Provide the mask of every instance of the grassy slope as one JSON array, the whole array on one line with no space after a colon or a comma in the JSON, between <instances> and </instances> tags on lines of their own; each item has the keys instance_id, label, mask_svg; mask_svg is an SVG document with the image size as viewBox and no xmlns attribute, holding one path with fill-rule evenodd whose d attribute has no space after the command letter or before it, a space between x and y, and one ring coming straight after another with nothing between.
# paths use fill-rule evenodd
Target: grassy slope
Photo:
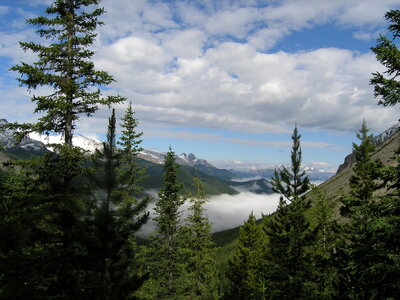
<instances>
[{"instance_id":1,"label":"grassy slope","mask_svg":"<svg viewBox=\"0 0 400 300\"><path fill-rule=\"evenodd\" d=\"M326 193L328 199L334 202L338 208L336 215L339 219L339 209L338 200L340 196L349 191L348 181L353 173L351 166L347 166L344 170L319 186L322 191ZM234 228L219 232L213 233L213 239L216 245L219 247L217 256L219 263L227 260L235 249L239 235L239 227ZM393 159L394 153L400 146L400 132L399 132L377 147L375 152L373 155L373 159L380 159L385 164L393 164L395 163ZM313 223L314 215L312 207L307 214L311 224ZM312 195L308 196L312 206L313 198Z\"/></svg>"}]
</instances>

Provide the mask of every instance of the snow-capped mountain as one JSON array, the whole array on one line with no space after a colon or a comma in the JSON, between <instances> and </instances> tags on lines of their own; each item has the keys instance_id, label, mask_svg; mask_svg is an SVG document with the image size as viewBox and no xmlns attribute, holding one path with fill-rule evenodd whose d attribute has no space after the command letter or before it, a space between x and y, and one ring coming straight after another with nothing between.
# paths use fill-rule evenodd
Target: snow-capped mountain
<instances>
[{"instance_id":1,"label":"snow-capped mountain","mask_svg":"<svg viewBox=\"0 0 400 300\"><path fill-rule=\"evenodd\" d=\"M82 135L74 135L73 138L73 142L72 140L74 146L80 147L90 153L94 153L96 149L100 149L102 146L102 142L96 139L87 137ZM51 146L48 146L47 144L61 144L63 141L63 137L60 135L56 136L52 136L40 135L37 133L30 133L29 136L32 139L38 140L45 144L46 144L49 150L52 150Z\"/></svg>"},{"instance_id":2,"label":"snow-capped mountain","mask_svg":"<svg viewBox=\"0 0 400 300\"><path fill-rule=\"evenodd\" d=\"M182 155L177 155L176 158L176 163L180 165L188 165L193 167L202 165L206 166L213 167L210 163L207 162L207 160L197 158L193 153L188 154L184 153L180 154ZM144 149L144 150L140 152L139 157L148 161L158 164L163 164L166 153L157 151L158 150L150 149Z\"/></svg>"},{"instance_id":3,"label":"snow-capped mountain","mask_svg":"<svg viewBox=\"0 0 400 300\"><path fill-rule=\"evenodd\" d=\"M279 164L257 163L237 161L218 161L212 163L218 167L227 169L239 177L246 179L250 179L273 178L275 169L279 168L283 165ZM315 164L303 166L303 170L305 170L309 176L312 181L323 181L328 179L335 174L335 170L327 166L322 163L313 163Z\"/></svg>"},{"instance_id":4,"label":"snow-capped mountain","mask_svg":"<svg viewBox=\"0 0 400 300\"><path fill-rule=\"evenodd\" d=\"M180 165L193 167L205 174L224 180L229 180L238 177L229 171L224 169L220 169L207 162L207 160L203 159L196 158L196 156L192 153L189 154L183 153L180 155L176 156L176 163ZM143 159L157 164L161 164L164 162L164 158L166 154L155 150L145 149L138 156Z\"/></svg>"},{"instance_id":5,"label":"snow-capped mountain","mask_svg":"<svg viewBox=\"0 0 400 300\"><path fill-rule=\"evenodd\" d=\"M380 134L374 137L373 142L374 140L375 145L377 145L381 144L392 136L399 131L400 131L400 123L398 123L394 125Z\"/></svg>"},{"instance_id":6,"label":"snow-capped mountain","mask_svg":"<svg viewBox=\"0 0 400 300\"><path fill-rule=\"evenodd\" d=\"M20 144L16 145L16 141L13 135L13 130L5 129L0 131L0 144L6 149L10 149L15 147L23 149L29 151L40 151L53 150L49 144L59 144L63 142L63 139L61 135L55 136L40 135L37 133L31 133L26 137L22 140ZM80 147L89 152L92 153L97 149L101 148L103 143L96 139L87 137L82 135L75 135L73 138L73 144ZM0 119L0 127L8 124L8 121L4 119Z\"/></svg>"},{"instance_id":7,"label":"snow-capped mountain","mask_svg":"<svg viewBox=\"0 0 400 300\"><path fill-rule=\"evenodd\" d=\"M192 153L189 154L183 153L177 157L181 159L188 165L191 166L197 166L202 165L211 167L215 167L206 161L208 160L198 158Z\"/></svg>"},{"instance_id":8,"label":"snow-capped mountain","mask_svg":"<svg viewBox=\"0 0 400 300\"><path fill-rule=\"evenodd\" d=\"M151 162L157 164L163 164L166 153L160 152L156 150L152 149L145 149L141 151L138 156L143 159Z\"/></svg>"},{"instance_id":9,"label":"snow-capped mountain","mask_svg":"<svg viewBox=\"0 0 400 300\"><path fill-rule=\"evenodd\" d=\"M381 145L382 144L387 140L389 139L398 132L400 131L400 122L399 122L383 132L373 138L373 143L377 146ZM339 167L337 171L337 175L339 173L355 162L355 158L352 152L345 157L344 161Z\"/></svg>"},{"instance_id":10,"label":"snow-capped mountain","mask_svg":"<svg viewBox=\"0 0 400 300\"><path fill-rule=\"evenodd\" d=\"M13 135L14 131L7 129L3 129L5 130L0 130L0 144L6 149L11 149L16 147L21 148L27 151L46 151L46 146L41 142L35 139L29 138L31 137L26 137L17 145L16 146L16 141ZM0 119L0 127L5 125L8 124L8 121L4 119Z\"/></svg>"}]
</instances>

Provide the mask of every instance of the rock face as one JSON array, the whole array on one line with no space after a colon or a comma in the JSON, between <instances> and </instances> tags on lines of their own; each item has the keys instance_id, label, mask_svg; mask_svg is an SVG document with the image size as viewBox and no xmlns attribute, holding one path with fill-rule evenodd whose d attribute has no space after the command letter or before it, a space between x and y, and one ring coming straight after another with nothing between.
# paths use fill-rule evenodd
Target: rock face
<instances>
[{"instance_id":1,"label":"rock face","mask_svg":"<svg viewBox=\"0 0 400 300\"><path fill-rule=\"evenodd\" d=\"M373 141L375 145L379 145L386 141L386 140L390 138L396 133L400 131L400 123L398 123L396 124L380 134L378 136L374 137L374 139Z\"/></svg>"},{"instance_id":2,"label":"rock face","mask_svg":"<svg viewBox=\"0 0 400 300\"><path fill-rule=\"evenodd\" d=\"M5 149L20 148L21 148L28 151L47 151L46 146L41 142L36 140L29 137L25 137L18 145L16 142L16 140L13 135L14 131L7 129L0 129L0 143ZM9 123L4 119L0 119L0 127Z\"/></svg>"},{"instance_id":3,"label":"rock face","mask_svg":"<svg viewBox=\"0 0 400 300\"><path fill-rule=\"evenodd\" d=\"M355 162L355 158L353 154L353 153L350 154L345 157L345 158L344 162L339 166L336 174L340 173L342 171L346 168L351 165Z\"/></svg>"},{"instance_id":4,"label":"rock face","mask_svg":"<svg viewBox=\"0 0 400 300\"><path fill-rule=\"evenodd\" d=\"M208 163L207 160L195 158L197 157L192 153L191 153L187 155L186 153L183 153L177 157L183 160L184 164L186 164L193 167L201 165L209 167L215 167Z\"/></svg>"},{"instance_id":5,"label":"rock face","mask_svg":"<svg viewBox=\"0 0 400 300\"><path fill-rule=\"evenodd\" d=\"M398 123L373 138L373 143L377 146L383 144L386 140L390 139L393 135L400 131L400 123ZM349 154L345 158L344 162L339 167L336 174L340 173L343 170L354 163L355 162L355 158L353 154L353 153Z\"/></svg>"}]
</instances>

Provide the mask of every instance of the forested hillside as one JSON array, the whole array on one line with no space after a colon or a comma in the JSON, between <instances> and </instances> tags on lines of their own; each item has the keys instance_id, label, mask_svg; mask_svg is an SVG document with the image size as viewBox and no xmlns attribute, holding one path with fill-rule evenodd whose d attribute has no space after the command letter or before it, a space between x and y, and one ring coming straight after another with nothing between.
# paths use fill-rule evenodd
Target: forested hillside
<instances>
[{"instance_id":1,"label":"forested hillside","mask_svg":"<svg viewBox=\"0 0 400 300\"><path fill-rule=\"evenodd\" d=\"M104 11L99 0L54 0L42 16L26 20L38 30L35 42L21 41L20 47L34 57L19 62L10 69L18 74L20 85L29 91L38 120L27 123L1 123L1 134L12 131L17 144L27 140L27 135L34 132L41 134L61 134L63 143L52 145L54 151L23 151L16 147L0 153L0 299L397 299L400 294L400 155L399 132L378 145L369 131L368 120L364 120L356 134L357 142L353 144L352 161L330 180L317 187L313 186L303 164L302 136L296 122L291 137L290 163L277 168L269 182L263 179L242 183L228 182L206 174L189 165L179 166L172 145L164 156L162 166L141 159L143 133L138 129L139 123L132 103L109 87L115 78L106 71L98 70L94 63L97 29L102 23ZM235 194L242 188L261 194L273 192L280 194L279 205L274 213L257 220L253 211L241 227L212 235L206 209L207 197L218 193ZM396 43L400 33L400 10L389 10L385 16L389 24L390 37L381 35L372 51L387 71L372 74L371 84L381 106L399 106L400 85L398 81L400 53ZM106 133L103 144L91 154L72 144L75 131L83 117L93 117L101 107L108 107L108 122L104 126ZM151 220L154 229L147 242L139 244L136 236L142 227ZM117 119L115 107L124 106L124 115ZM230 177L228 172L219 172L209 166L206 171ZM149 197L148 189L157 188L156 200ZM239 76L232 74L225 80L226 86ZM149 203L154 203L154 214L150 215ZM219 138L200 133L201 138ZM322 147L328 147L327 143L316 143ZM236 143L248 142L231 138ZM220 210L230 210L227 205Z\"/></svg>"}]
</instances>

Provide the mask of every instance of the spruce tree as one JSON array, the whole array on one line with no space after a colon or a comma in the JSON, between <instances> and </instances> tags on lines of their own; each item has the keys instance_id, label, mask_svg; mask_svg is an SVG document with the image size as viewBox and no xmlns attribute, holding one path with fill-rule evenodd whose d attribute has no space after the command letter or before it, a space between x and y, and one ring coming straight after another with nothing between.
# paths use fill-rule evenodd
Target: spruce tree
<instances>
[{"instance_id":1,"label":"spruce tree","mask_svg":"<svg viewBox=\"0 0 400 300\"><path fill-rule=\"evenodd\" d=\"M396 298L400 293L400 231L398 230L400 227L400 150L396 150L393 159L395 164L391 166L385 166L382 170L380 179L384 182L387 193L379 197L379 201L373 203L372 209L375 214L374 231L373 239L375 240L374 251L379 255L379 259L375 262L372 276L380 274L374 278L374 284L378 289L378 295L383 298Z\"/></svg>"},{"instance_id":2,"label":"spruce tree","mask_svg":"<svg viewBox=\"0 0 400 300\"><path fill-rule=\"evenodd\" d=\"M83 262L85 257L84 242L86 235L83 224L83 213L87 207L89 191L86 187L81 168L83 153L75 148L60 147L60 154L48 153L42 157L36 157L28 161L11 163L12 169L8 171L1 199L1 229L1 262L2 270L0 294L6 295L8 299L25 299L70 298L79 297L82 287ZM10 237L4 238L12 233L14 242L10 242Z\"/></svg>"},{"instance_id":3,"label":"spruce tree","mask_svg":"<svg viewBox=\"0 0 400 300\"><path fill-rule=\"evenodd\" d=\"M164 170L162 187L159 192L159 198L156 203L154 220L156 224L155 232L152 237L152 242L150 246L150 260L151 288L154 293L153 298L158 299L176 299L180 292L181 288L181 283L177 281L184 271L185 265L182 258L183 254L179 239L181 219L181 206L184 202L181 192L183 187L178 181L178 166L175 162L175 154L170 148L165 157L163 168Z\"/></svg>"},{"instance_id":4,"label":"spruce tree","mask_svg":"<svg viewBox=\"0 0 400 300\"><path fill-rule=\"evenodd\" d=\"M370 205L375 215L374 230L374 251L379 254L379 259L375 260L374 268L369 268L377 274L373 282L378 297L385 298L395 298L400 294L399 255L400 251L399 247L400 207L399 203L400 179L400 147L393 155L394 165L386 166L382 169L380 180L382 180L387 191L384 195L378 197L379 201L374 202ZM400 51L396 40L400 35L400 10L391 10L386 13L385 17L390 23L388 29L392 36L392 39L381 35L376 46L371 49L376 55L377 60L386 68L385 75L378 72L374 73L370 83L374 85L375 97L380 97L378 104L386 106L393 106L399 104L400 84L398 78L400 67L398 63L400 56Z\"/></svg>"},{"instance_id":5,"label":"spruce tree","mask_svg":"<svg viewBox=\"0 0 400 300\"><path fill-rule=\"evenodd\" d=\"M350 192L341 198L343 203L341 214L349 220L344 226L347 233L346 237L347 243L344 247L343 251L346 256L347 262L341 283L344 288L344 293L353 297L368 298L395 298L399 291L400 283L398 279L399 272L398 253L398 234L396 228L399 223L398 197L393 194L389 184L388 192L382 196L379 191L384 183L395 182L389 177L385 179L386 171L392 167L383 167L381 162L371 158L374 148L371 135L368 135L368 130L364 121L362 128L357 136L361 141L360 145L354 144L353 152L356 158L355 166L353 167L354 173L350 180ZM398 192L393 190L395 194Z\"/></svg>"},{"instance_id":6,"label":"spruce tree","mask_svg":"<svg viewBox=\"0 0 400 300\"><path fill-rule=\"evenodd\" d=\"M309 190L310 186L310 182L308 176L306 176L305 171L301 170L302 151L300 145L300 139L302 135L298 134L297 126L295 126L292 138L293 143L292 147L291 156L291 166L289 170L286 166L282 166L280 170L275 170L274 175L271 181L272 187L274 191L281 194L290 202L294 201L300 197L303 194Z\"/></svg>"},{"instance_id":7,"label":"spruce tree","mask_svg":"<svg viewBox=\"0 0 400 300\"><path fill-rule=\"evenodd\" d=\"M137 219L137 214L145 208L147 202L137 205L125 197L127 181L120 177L119 170L121 163L122 152L116 148L115 113L114 108L109 121L107 137L107 142L103 143L103 149L96 151L94 163L97 167L97 171L93 179L98 189L96 193L96 204L93 222L91 226L92 232L92 238L88 245L89 250L88 261L90 261L89 267L93 273L87 280L88 298L103 299L128 299L141 285L145 278L133 273L135 255L131 246L131 240L134 239L134 235L147 220L149 214L143 214Z\"/></svg>"},{"instance_id":8,"label":"spruce tree","mask_svg":"<svg viewBox=\"0 0 400 300\"><path fill-rule=\"evenodd\" d=\"M30 91L42 86L46 86L52 89L51 95L33 95L31 100L36 103L35 112L43 114L35 124L11 124L12 127L21 129L23 134L33 131L43 134L54 133L59 133L63 135L65 144L71 146L73 134L77 121L82 114L90 116L97 111L99 105L109 105L125 100L119 96L112 96L102 97L99 87L113 82L113 77L106 72L95 70L92 60L94 53L90 48L94 41L96 36L94 32L98 26L103 24L98 19L104 12L103 8L96 7L101 0L57 0L45 10L49 17L42 16L26 20L29 24L40 27L36 32L50 44L45 43L23 42L19 43L24 51L31 51L38 55L38 61L31 65L23 62L19 65L13 66L11 70L19 72L21 76L19 80L21 86L26 86Z\"/></svg>"},{"instance_id":9,"label":"spruce tree","mask_svg":"<svg viewBox=\"0 0 400 300\"><path fill-rule=\"evenodd\" d=\"M181 282L183 282L183 293L189 299L212 299L215 295L214 279L215 271L215 254L214 245L211 238L211 226L205 213L204 204L206 203L203 185L200 178L196 176L195 181L196 194L188 197L192 205L189 208L189 213L185 220L185 225L180 228L180 243L184 253L184 258L186 265Z\"/></svg>"},{"instance_id":10,"label":"spruce tree","mask_svg":"<svg viewBox=\"0 0 400 300\"><path fill-rule=\"evenodd\" d=\"M398 62L400 58L400 51L396 43L395 44L396 39L400 37L400 10L391 10L386 13L385 17L391 24L387 27L393 38L391 39L384 35L380 35L376 46L370 49L375 53L377 59L386 69L385 74L378 72L373 73L373 78L369 81L374 87L374 93L375 97L381 97L378 104L385 106L393 106L400 102L399 98L400 90L400 83L398 79L400 68Z\"/></svg>"},{"instance_id":11,"label":"spruce tree","mask_svg":"<svg viewBox=\"0 0 400 300\"><path fill-rule=\"evenodd\" d=\"M340 227L336 220L333 218L334 214L334 203L328 199L325 193L318 187L313 187L312 193L313 201L313 206L311 209L312 217L315 221L312 231L314 237L314 241L310 248L313 268L312 269L313 275L314 293L314 297L318 299L326 299L331 298L337 293L335 292L338 282L338 277L340 262L337 254L337 250L342 241Z\"/></svg>"},{"instance_id":12,"label":"spruce tree","mask_svg":"<svg viewBox=\"0 0 400 300\"><path fill-rule=\"evenodd\" d=\"M124 167L124 171L122 175L127 184L126 189L126 193L131 195L138 194L142 191L142 188L139 183L145 179L144 175L145 170L137 165L137 155L144 149L140 146L142 141L141 138L143 134L142 132L137 132L138 121L134 116L134 112L132 108L132 103L130 102L126 110L121 124L122 130L120 139L118 143L122 148L122 158Z\"/></svg>"},{"instance_id":13,"label":"spruce tree","mask_svg":"<svg viewBox=\"0 0 400 300\"><path fill-rule=\"evenodd\" d=\"M264 225L264 230L267 237L266 252L266 264L265 269L266 291L267 295L273 299L283 298L288 299L298 299L306 296L310 294L310 290L309 286L312 279L312 273L310 269L310 256L306 249L312 243L312 237L310 229L310 225L305 216L305 211L309 206L304 197L304 193L309 190L309 180L304 171L301 171L301 159L302 153L300 145L300 137L296 126L292 137L293 143L291 155L291 168L283 167L279 170L275 170L275 176L271 182L274 190L279 193L282 194L278 208L274 216L270 218L265 218ZM287 199L291 204L286 203Z\"/></svg>"},{"instance_id":14,"label":"spruce tree","mask_svg":"<svg viewBox=\"0 0 400 300\"><path fill-rule=\"evenodd\" d=\"M233 256L229 261L226 275L230 283L230 291L225 295L225 299L264 299L268 296L265 294L265 283L263 271L264 263L264 248L265 236L262 227L256 223L256 219L252 212L248 219L240 228L238 246Z\"/></svg>"}]
</instances>

